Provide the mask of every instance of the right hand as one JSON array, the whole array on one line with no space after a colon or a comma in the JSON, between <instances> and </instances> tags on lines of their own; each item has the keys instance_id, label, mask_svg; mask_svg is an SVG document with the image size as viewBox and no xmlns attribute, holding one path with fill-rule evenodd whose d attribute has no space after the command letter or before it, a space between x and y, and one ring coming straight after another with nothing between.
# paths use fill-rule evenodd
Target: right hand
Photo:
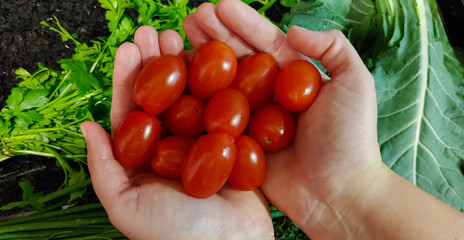
<instances>
[{"instance_id":1,"label":"right hand","mask_svg":"<svg viewBox=\"0 0 464 240\"><path fill-rule=\"evenodd\" d=\"M279 29L250 7L238 0L223 0L217 5L206 3L198 7L197 12L185 18L184 27L185 31L195 48L208 41L215 40L223 41L234 50L239 58L257 52L266 52L273 55L282 67L291 60L313 58L321 62L331 75L330 81L325 75L326 80L318 97L311 107L299 115L294 141L285 149L277 153L267 155L267 167L266 178L261 188L270 202L299 225L307 233L314 233L328 226L345 232L344 214L350 211L351 204L361 192L375 186L376 176L384 174L387 167L382 163L377 138L377 109L374 80L354 48L341 32L333 30L324 32L315 32L292 26L286 35Z\"/></svg>"}]
</instances>

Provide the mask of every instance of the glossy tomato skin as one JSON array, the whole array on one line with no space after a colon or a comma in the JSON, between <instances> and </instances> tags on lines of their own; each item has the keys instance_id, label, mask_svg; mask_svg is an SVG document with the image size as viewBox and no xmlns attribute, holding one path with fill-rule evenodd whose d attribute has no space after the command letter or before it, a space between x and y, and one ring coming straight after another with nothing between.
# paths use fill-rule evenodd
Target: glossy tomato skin
<instances>
[{"instance_id":1,"label":"glossy tomato skin","mask_svg":"<svg viewBox=\"0 0 464 240\"><path fill-rule=\"evenodd\" d=\"M136 168L140 167L149 161L159 141L161 129L159 120L154 116L141 111L135 110L126 115L117 131L115 132L113 142L113 149L115 157L124 168Z\"/></svg>"},{"instance_id":2,"label":"glossy tomato skin","mask_svg":"<svg viewBox=\"0 0 464 240\"><path fill-rule=\"evenodd\" d=\"M233 169L229 177L228 181L231 186L236 189L246 191L257 189L263 181L265 176L265 155L259 144L252 138L246 135L240 135L236 140L236 158Z\"/></svg>"},{"instance_id":3,"label":"glossy tomato skin","mask_svg":"<svg viewBox=\"0 0 464 240\"><path fill-rule=\"evenodd\" d=\"M205 130L204 120L205 110L206 105L203 100L195 96L191 95L182 95L165 113L165 117L164 122L169 132L175 135L180 135L196 137L200 136Z\"/></svg>"},{"instance_id":4,"label":"glossy tomato skin","mask_svg":"<svg viewBox=\"0 0 464 240\"><path fill-rule=\"evenodd\" d=\"M233 88L240 90L247 98L249 102L250 108L252 111L265 104L271 101L274 96L274 86L276 77L279 71L279 65L273 56L267 53L257 53L246 58L239 63L236 76L231 86Z\"/></svg>"},{"instance_id":5,"label":"glossy tomato skin","mask_svg":"<svg viewBox=\"0 0 464 240\"><path fill-rule=\"evenodd\" d=\"M189 195L199 198L206 198L211 196L219 191L225 183L231 172L234 164L236 155L235 140L233 137L225 133L216 132L203 135L192 145L184 159L182 170L182 181L184 188Z\"/></svg>"},{"instance_id":6,"label":"glossy tomato skin","mask_svg":"<svg viewBox=\"0 0 464 240\"><path fill-rule=\"evenodd\" d=\"M151 166L154 172L166 178L177 180L181 180L181 173L183 161L185 156L190 148L197 139L193 137L181 136L170 136L161 140L157 145L155 154L151 160Z\"/></svg>"},{"instance_id":7,"label":"glossy tomato skin","mask_svg":"<svg viewBox=\"0 0 464 240\"><path fill-rule=\"evenodd\" d=\"M156 115L164 111L180 97L184 90L187 83L187 67L184 60L180 57L175 55L167 54L155 58L148 62L142 69L134 81L134 84L132 92L132 97L135 103L142 107L143 110L151 114Z\"/></svg>"},{"instance_id":8,"label":"glossy tomato skin","mask_svg":"<svg viewBox=\"0 0 464 240\"><path fill-rule=\"evenodd\" d=\"M285 65L280 71L277 77L274 88L276 98L279 103L287 109L293 111L302 111L307 109L314 102L320 91L322 84L321 76L317 68L309 62L304 60L294 60Z\"/></svg>"},{"instance_id":9,"label":"glossy tomato skin","mask_svg":"<svg viewBox=\"0 0 464 240\"><path fill-rule=\"evenodd\" d=\"M256 140L265 152L275 152L284 148L293 138L295 130L295 119L292 113L278 104L276 103L269 103L256 110L251 118L249 126L249 135Z\"/></svg>"},{"instance_id":10,"label":"glossy tomato skin","mask_svg":"<svg viewBox=\"0 0 464 240\"><path fill-rule=\"evenodd\" d=\"M233 50L223 43L218 41L210 41L201 46L194 55L189 68L189 77L188 86L192 94L203 99L209 99L217 92L230 86L234 79L237 69L237 60Z\"/></svg>"},{"instance_id":11,"label":"glossy tomato skin","mask_svg":"<svg viewBox=\"0 0 464 240\"><path fill-rule=\"evenodd\" d=\"M206 106L205 113L205 127L208 133L215 132L215 131L224 132L234 137L238 137L245 129L249 121L250 111L248 102L245 96L238 89L227 88L216 93L210 100Z\"/></svg>"}]
</instances>

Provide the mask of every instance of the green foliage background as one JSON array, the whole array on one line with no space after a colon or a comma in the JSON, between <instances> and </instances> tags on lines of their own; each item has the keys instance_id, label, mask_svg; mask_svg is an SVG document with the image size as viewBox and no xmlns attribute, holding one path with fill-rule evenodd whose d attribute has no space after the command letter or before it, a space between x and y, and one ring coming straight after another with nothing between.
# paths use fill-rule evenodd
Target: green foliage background
<instances>
[{"instance_id":1,"label":"green foliage background","mask_svg":"<svg viewBox=\"0 0 464 240\"><path fill-rule=\"evenodd\" d=\"M378 104L378 136L384 162L403 177L459 210L464 211L464 65L462 49L453 48L449 43L435 3L431 0L385 0L381 1L363 0L280 0L280 4L290 8L279 23L274 23L286 31L290 25L299 25L308 29L317 30L340 29L356 48L375 78ZM85 142L78 125L87 120L96 121L110 131L109 112L111 104L111 83L114 58L118 46L126 41L132 41L135 30L142 25L150 25L159 30L172 29L179 31L187 48L192 48L182 29L183 18L195 10L187 5L189 0L162 1L158 0L98 0L105 10L110 34L94 40L90 45L79 42L77 37L62 27L58 19L42 23L60 35L63 41L72 41L75 46L75 54L69 59L60 59L61 69L55 70L40 64L37 72L31 73L21 68L16 70L17 77L23 80L11 93L0 113L0 132L2 143L0 162L13 156L32 154L54 158L64 171L65 179L58 191L46 195L34 191L34 183L24 179L19 183L24 192L22 201L10 203L0 208L2 210L31 206L38 211L27 217L0 223L0 235L0 239L53 238L124 238L121 234L111 226L104 211L99 204L79 205L66 210L56 210L65 204L73 204L89 193L90 180L86 168L86 155ZM308 238L291 221L275 209L271 208L277 239L301 239ZM276 0L247 1L263 15L276 4ZM127 9L135 9L138 13L137 19L133 19L126 14ZM92 226L100 232L76 231Z\"/></svg>"}]
</instances>

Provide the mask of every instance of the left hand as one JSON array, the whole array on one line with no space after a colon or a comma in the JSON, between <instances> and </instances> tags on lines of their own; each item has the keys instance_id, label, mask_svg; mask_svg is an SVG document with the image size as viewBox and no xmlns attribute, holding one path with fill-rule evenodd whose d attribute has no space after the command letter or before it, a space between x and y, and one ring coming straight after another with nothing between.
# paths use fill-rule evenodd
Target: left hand
<instances>
[{"instance_id":1,"label":"left hand","mask_svg":"<svg viewBox=\"0 0 464 240\"><path fill-rule=\"evenodd\" d=\"M144 167L132 170L125 170L114 157L112 149L112 137L95 122L86 122L80 125L87 141L88 155L88 164L94 189L114 226L131 239L273 239L273 228L267 201L260 190L250 191L241 191L235 190L226 185L217 194L205 199L198 199L187 195L182 186L181 182L165 179L155 174L150 167ZM138 108L131 98L132 83L143 65L149 60L161 54L175 54L186 58L182 41L178 33L170 30L163 32L158 36L156 30L151 27L143 26L136 31L134 43L125 43L118 49L115 61L113 83L113 97L111 113L111 121L112 129L116 129L126 114L133 110Z\"/></svg>"}]
</instances>

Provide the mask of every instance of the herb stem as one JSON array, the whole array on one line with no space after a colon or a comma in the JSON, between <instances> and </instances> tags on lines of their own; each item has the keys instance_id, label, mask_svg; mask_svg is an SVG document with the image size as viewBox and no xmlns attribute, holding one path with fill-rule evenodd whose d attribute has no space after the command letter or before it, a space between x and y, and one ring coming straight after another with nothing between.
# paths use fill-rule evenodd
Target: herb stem
<instances>
[{"instance_id":1,"label":"herb stem","mask_svg":"<svg viewBox=\"0 0 464 240\"><path fill-rule=\"evenodd\" d=\"M48 212L43 213L39 212L34 213L26 217L14 219L7 221L4 222L0 222L0 227L5 226L23 223L25 222L37 220L42 219L52 218L56 218L60 216L64 216L72 214L79 213L80 216L84 216L81 212L92 211L97 211L98 209L102 209L102 207L101 203L91 203L89 204L76 206L65 209Z\"/></svg>"},{"instance_id":2,"label":"herb stem","mask_svg":"<svg viewBox=\"0 0 464 240\"><path fill-rule=\"evenodd\" d=\"M91 185L91 181L90 179L86 179L86 180L58 190L42 197L39 200L40 203L44 203L57 198L63 196L70 194L79 190L83 189L88 186Z\"/></svg>"},{"instance_id":3,"label":"herb stem","mask_svg":"<svg viewBox=\"0 0 464 240\"><path fill-rule=\"evenodd\" d=\"M65 102L74 97L77 96L77 92L75 92L68 96L64 97L62 97L64 94L72 88L71 83L58 97L44 105L38 108L37 109L38 112L43 113L43 109L44 110L48 108L51 108L52 105L61 102L65 101Z\"/></svg>"},{"instance_id":4,"label":"herb stem","mask_svg":"<svg viewBox=\"0 0 464 240\"><path fill-rule=\"evenodd\" d=\"M51 99L61 87L70 75L71 73L71 71L67 71L66 75L63 78L60 82L59 84L50 95L50 98L48 99Z\"/></svg>"},{"instance_id":5,"label":"herb stem","mask_svg":"<svg viewBox=\"0 0 464 240\"><path fill-rule=\"evenodd\" d=\"M93 227L97 228L101 227L97 224L109 223L109 219L106 217L101 217L97 218L93 218L87 219L83 218L79 218L72 220L67 220L54 222L51 224L48 222L26 223L19 225L0 227L0 234L11 232L20 232L24 231L57 229L70 228L81 228L85 231Z\"/></svg>"},{"instance_id":6,"label":"herb stem","mask_svg":"<svg viewBox=\"0 0 464 240\"><path fill-rule=\"evenodd\" d=\"M263 7L261 7L258 11L261 15L265 15L265 12L272 6L273 6L276 1L277 0L271 0L263 2Z\"/></svg>"},{"instance_id":7,"label":"herb stem","mask_svg":"<svg viewBox=\"0 0 464 240\"><path fill-rule=\"evenodd\" d=\"M104 53L108 47L108 42L107 42L104 47L101 51L97 58L92 65L91 69L90 69L89 73L93 73L93 72L95 69L98 63L101 59L102 58Z\"/></svg>"}]
</instances>

